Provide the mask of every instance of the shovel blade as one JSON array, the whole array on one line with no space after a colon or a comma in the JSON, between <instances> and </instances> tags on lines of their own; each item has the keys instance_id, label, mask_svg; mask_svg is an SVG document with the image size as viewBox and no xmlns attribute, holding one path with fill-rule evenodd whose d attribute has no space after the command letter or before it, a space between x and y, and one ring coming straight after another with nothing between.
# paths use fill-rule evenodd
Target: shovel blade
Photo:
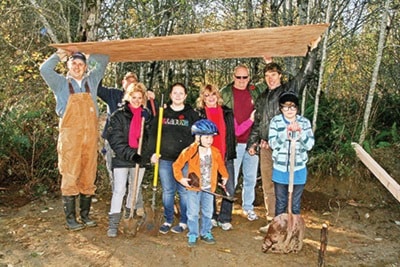
<instances>
[{"instance_id":1,"label":"shovel blade","mask_svg":"<svg viewBox=\"0 0 400 267\"><path fill-rule=\"evenodd\" d=\"M156 210L148 206L145 206L145 216L144 221L139 227L139 232L144 233L151 236L156 236L158 235L159 227L160 227L162 218Z\"/></svg>"},{"instance_id":2,"label":"shovel blade","mask_svg":"<svg viewBox=\"0 0 400 267\"><path fill-rule=\"evenodd\" d=\"M262 246L262 251L265 253L270 250L271 252L278 253L289 253L293 252L295 253L299 252L302 248L305 231L305 223L303 218L299 215L288 214L284 213L276 216L270 224Z\"/></svg>"},{"instance_id":3,"label":"shovel blade","mask_svg":"<svg viewBox=\"0 0 400 267\"><path fill-rule=\"evenodd\" d=\"M136 218L132 217L123 220L123 230L124 234L128 235L129 236L135 237L137 233L138 227L138 221Z\"/></svg>"}]
</instances>

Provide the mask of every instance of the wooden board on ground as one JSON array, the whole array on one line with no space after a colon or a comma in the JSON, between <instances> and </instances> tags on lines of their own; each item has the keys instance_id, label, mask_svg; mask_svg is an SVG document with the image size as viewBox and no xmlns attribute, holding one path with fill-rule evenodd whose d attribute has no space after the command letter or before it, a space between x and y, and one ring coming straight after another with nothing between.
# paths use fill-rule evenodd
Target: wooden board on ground
<instances>
[{"instance_id":1,"label":"wooden board on ground","mask_svg":"<svg viewBox=\"0 0 400 267\"><path fill-rule=\"evenodd\" d=\"M355 150L357 155L360 159L368 168L380 181L399 202L400 202L400 185L381 167L358 143L352 143L352 145Z\"/></svg>"},{"instance_id":2,"label":"wooden board on ground","mask_svg":"<svg viewBox=\"0 0 400 267\"><path fill-rule=\"evenodd\" d=\"M141 38L122 40L56 44L51 44L51 46L68 50L76 50L88 54L96 53L110 55L110 62L135 62L169 60L210 59L225 58L247 58L262 57L265 55L273 57L304 56L307 51L307 45L322 35L329 25L327 24L309 24L311 25L290 26L226 31L194 34L177 35L161 37Z\"/></svg>"}]
</instances>

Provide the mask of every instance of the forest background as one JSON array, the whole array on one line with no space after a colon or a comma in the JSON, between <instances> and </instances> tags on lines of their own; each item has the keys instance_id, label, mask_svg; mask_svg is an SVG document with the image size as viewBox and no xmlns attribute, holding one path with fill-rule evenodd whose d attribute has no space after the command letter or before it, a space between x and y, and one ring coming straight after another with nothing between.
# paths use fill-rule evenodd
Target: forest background
<instances>
[{"instance_id":1,"label":"forest background","mask_svg":"<svg viewBox=\"0 0 400 267\"><path fill-rule=\"evenodd\" d=\"M317 184L328 177L339 183L348 183L349 187L345 194L351 194L351 187L362 185L365 180L371 180L372 175L357 159L350 142L358 142L371 154L397 154L399 149L400 93L399 89L400 57L399 53L400 35L399 0L297 0L219 0L215 1L201 0L146 0L136 1L92 0L0 0L0 131L0 188L15 188L28 199L52 192L59 192L60 177L58 173L56 147L58 132L58 119L54 111L55 105L54 96L40 76L39 65L56 50L48 44L88 41L97 41L174 35L231 30L323 23L330 23L329 28L321 38L318 65L311 81L302 95L302 113L312 121L316 139L316 145L310 154L309 170ZM206 83L213 83L220 87L232 81L232 69L239 63L249 64L253 83L259 86L263 81L262 70L265 64L263 58L232 59L109 63L103 84L119 88L123 75L128 71L134 71L150 90L155 91L158 101L173 82L183 82L189 89L188 103L194 104L200 87ZM301 65L301 57L273 58L283 65L285 80L295 75ZM99 190L109 188L105 165L99 154L98 179ZM400 164L396 161L379 162L384 167L390 169L391 164ZM99 100L103 117L106 112L106 106ZM60 64L59 70L65 73L65 65Z\"/></svg>"}]
</instances>

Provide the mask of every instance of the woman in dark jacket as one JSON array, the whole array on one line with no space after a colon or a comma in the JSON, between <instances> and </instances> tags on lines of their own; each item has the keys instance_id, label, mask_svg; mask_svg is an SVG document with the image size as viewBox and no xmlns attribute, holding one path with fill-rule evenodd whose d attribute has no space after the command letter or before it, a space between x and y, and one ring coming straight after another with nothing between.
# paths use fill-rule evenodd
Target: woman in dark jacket
<instances>
[{"instance_id":1,"label":"woman in dark jacket","mask_svg":"<svg viewBox=\"0 0 400 267\"><path fill-rule=\"evenodd\" d=\"M109 228L107 234L110 237L117 237L118 226L121 216L121 212L123 199L126 192L126 185L128 180L129 188L135 177L135 164L141 162L141 156L137 154L140 138L142 117L149 118L150 111L143 107L143 104L146 103L146 87L141 83L136 83L129 86L123 97L123 106L113 113L110 119L110 123L107 129L107 134L108 140L113 151L112 162L113 174L114 178L113 183L113 193L111 201L111 205L109 215ZM127 217L133 211L131 205L134 193L129 190L128 196L126 202ZM140 188L144 174L145 168L139 168L138 189ZM146 145L147 137L146 127L143 132L143 147ZM135 194L136 200L139 193L139 189Z\"/></svg>"},{"instance_id":2,"label":"woman in dark jacket","mask_svg":"<svg viewBox=\"0 0 400 267\"><path fill-rule=\"evenodd\" d=\"M217 147L220 151L225 160L225 164L229 174L229 178L227 183L225 186L228 193L233 196L235 190L234 185L234 167L233 162L236 157L236 143L234 118L232 109L229 108L223 105L223 100L216 86L208 84L203 88L201 89L196 108L200 118L208 119L215 123L219 131L219 135L214 136L213 146ZM214 210L212 223L214 227L219 226L224 230L228 230L232 229L232 223L231 225L233 202L223 198L219 214L217 212L216 202L214 198Z\"/></svg>"}]
</instances>

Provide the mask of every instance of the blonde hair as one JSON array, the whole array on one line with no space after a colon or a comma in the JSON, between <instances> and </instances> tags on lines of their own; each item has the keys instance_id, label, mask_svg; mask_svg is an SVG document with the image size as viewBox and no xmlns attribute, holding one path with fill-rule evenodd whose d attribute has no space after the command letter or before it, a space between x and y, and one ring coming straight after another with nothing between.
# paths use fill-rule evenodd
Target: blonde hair
<instances>
[{"instance_id":1,"label":"blonde hair","mask_svg":"<svg viewBox=\"0 0 400 267\"><path fill-rule=\"evenodd\" d=\"M200 109L204 109L206 105L205 104L205 94L208 93L210 94L215 93L215 94L217 98L217 103L220 107L223 103L223 99L221 95L217 86L215 85L208 84L204 86L203 86L200 91L199 96L196 101L196 107Z\"/></svg>"},{"instance_id":2,"label":"blonde hair","mask_svg":"<svg viewBox=\"0 0 400 267\"><path fill-rule=\"evenodd\" d=\"M146 92L147 90L144 84L142 83L133 83L129 85L126 91L122 100L125 101L130 102L134 93L136 92L140 92L142 95L142 105L146 106L147 99Z\"/></svg>"}]
</instances>

